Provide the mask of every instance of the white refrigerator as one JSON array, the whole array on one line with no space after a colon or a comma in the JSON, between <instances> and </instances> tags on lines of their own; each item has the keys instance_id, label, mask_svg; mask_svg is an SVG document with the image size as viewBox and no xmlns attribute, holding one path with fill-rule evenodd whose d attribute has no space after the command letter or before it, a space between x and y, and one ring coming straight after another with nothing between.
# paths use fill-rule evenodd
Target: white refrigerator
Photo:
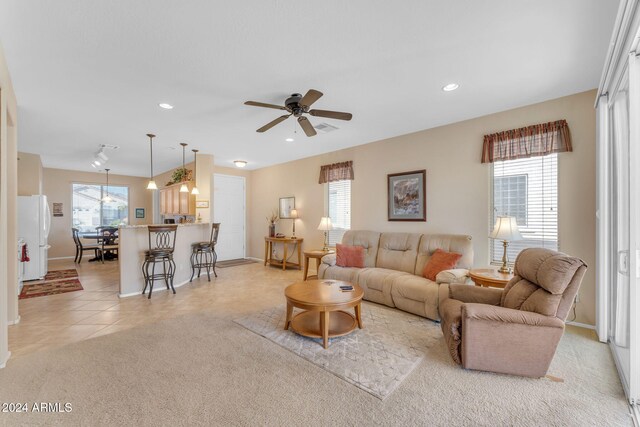
<instances>
[{"instance_id":1,"label":"white refrigerator","mask_svg":"<svg viewBox=\"0 0 640 427\"><path fill-rule=\"evenodd\" d=\"M48 239L51 223L51 213L48 205L46 196L40 195L33 196L18 196L18 221L19 235L25 242L27 246L30 260L24 264L24 281L41 279L46 275L48 267Z\"/></svg>"}]
</instances>

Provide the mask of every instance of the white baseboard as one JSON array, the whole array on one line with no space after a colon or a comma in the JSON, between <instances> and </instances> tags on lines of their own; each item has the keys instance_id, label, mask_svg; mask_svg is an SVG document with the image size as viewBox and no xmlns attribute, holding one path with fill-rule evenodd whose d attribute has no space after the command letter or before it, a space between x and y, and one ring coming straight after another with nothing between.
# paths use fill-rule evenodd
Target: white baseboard
<instances>
[{"instance_id":1,"label":"white baseboard","mask_svg":"<svg viewBox=\"0 0 640 427\"><path fill-rule=\"evenodd\" d=\"M48 258L48 261L57 260L74 259L76 258L73 256L67 256L65 257L58 257Z\"/></svg>"},{"instance_id":2,"label":"white baseboard","mask_svg":"<svg viewBox=\"0 0 640 427\"><path fill-rule=\"evenodd\" d=\"M141 291L137 291L139 292L135 292L124 294L118 294L119 299L120 298L125 298L138 295L142 295ZM164 291L169 290L164 286L157 288L156 289L154 284L154 288L153 293ZM190 283L188 279L186 281L176 284L174 284L174 288L178 288L188 283Z\"/></svg>"},{"instance_id":3,"label":"white baseboard","mask_svg":"<svg viewBox=\"0 0 640 427\"><path fill-rule=\"evenodd\" d=\"M566 324L574 326L592 330L595 330L595 326L579 322L575 322L571 321L570 322L566 322Z\"/></svg>"},{"instance_id":4,"label":"white baseboard","mask_svg":"<svg viewBox=\"0 0 640 427\"><path fill-rule=\"evenodd\" d=\"M9 326L18 324L19 323L20 323L21 318L19 315L15 320L11 321L8 321L8 324Z\"/></svg>"},{"instance_id":5,"label":"white baseboard","mask_svg":"<svg viewBox=\"0 0 640 427\"><path fill-rule=\"evenodd\" d=\"M5 368L7 363L11 356L11 352L9 351L8 351L5 358L0 364L0 369Z\"/></svg>"}]
</instances>

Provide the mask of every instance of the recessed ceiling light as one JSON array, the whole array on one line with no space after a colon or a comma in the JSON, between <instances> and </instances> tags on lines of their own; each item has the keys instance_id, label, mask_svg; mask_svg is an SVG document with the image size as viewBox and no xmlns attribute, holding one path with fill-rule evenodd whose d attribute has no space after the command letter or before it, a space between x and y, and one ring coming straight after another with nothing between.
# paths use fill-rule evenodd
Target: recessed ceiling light
<instances>
[{"instance_id":1,"label":"recessed ceiling light","mask_svg":"<svg viewBox=\"0 0 640 427\"><path fill-rule=\"evenodd\" d=\"M235 160L234 163L236 166L242 168L246 166L247 164L247 162L242 160Z\"/></svg>"},{"instance_id":2,"label":"recessed ceiling light","mask_svg":"<svg viewBox=\"0 0 640 427\"><path fill-rule=\"evenodd\" d=\"M160 107L164 109L168 109L169 110L174 108L173 105L166 103L160 103L159 106Z\"/></svg>"},{"instance_id":3,"label":"recessed ceiling light","mask_svg":"<svg viewBox=\"0 0 640 427\"><path fill-rule=\"evenodd\" d=\"M444 91L451 91L455 90L459 88L459 85L455 83L451 83L446 85L441 89Z\"/></svg>"},{"instance_id":4,"label":"recessed ceiling light","mask_svg":"<svg viewBox=\"0 0 640 427\"><path fill-rule=\"evenodd\" d=\"M285 141L288 142L293 142L294 140L293 138L289 137L290 138L286 138Z\"/></svg>"}]
</instances>

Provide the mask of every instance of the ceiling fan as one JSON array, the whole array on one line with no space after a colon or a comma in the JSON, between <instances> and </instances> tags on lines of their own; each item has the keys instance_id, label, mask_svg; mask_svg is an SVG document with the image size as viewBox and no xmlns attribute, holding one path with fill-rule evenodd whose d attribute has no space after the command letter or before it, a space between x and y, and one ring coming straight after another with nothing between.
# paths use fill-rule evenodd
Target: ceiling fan
<instances>
[{"instance_id":1,"label":"ceiling fan","mask_svg":"<svg viewBox=\"0 0 640 427\"><path fill-rule=\"evenodd\" d=\"M297 117L298 122L305 133L308 137L315 136L317 133L310 121L303 114L308 114L312 116L329 118L349 121L352 117L351 113L312 109L308 108L324 95L322 92L311 89L303 96L298 93L294 93L285 101L284 106L253 101L245 101L245 105L269 108L283 110L289 113L279 117L260 128L256 131L261 133L268 130L292 116Z\"/></svg>"}]
</instances>

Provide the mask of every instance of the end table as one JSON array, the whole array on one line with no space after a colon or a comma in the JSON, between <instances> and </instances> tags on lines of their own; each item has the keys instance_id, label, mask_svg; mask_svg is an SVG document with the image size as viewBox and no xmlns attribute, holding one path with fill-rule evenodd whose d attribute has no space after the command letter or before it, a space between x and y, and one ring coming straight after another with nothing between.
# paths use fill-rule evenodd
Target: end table
<instances>
[{"instance_id":1,"label":"end table","mask_svg":"<svg viewBox=\"0 0 640 427\"><path fill-rule=\"evenodd\" d=\"M500 273L497 269L489 268L482 269L473 269L469 271L469 276L474 281L476 286L487 287L504 288L509 281L515 276L511 273Z\"/></svg>"},{"instance_id":2,"label":"end table","mask_svg":"<svg viewBox=\"0 0 640 427\"><path fill-rule=\"evenodd\" d=\"M304 273L303 280L306 281L308 277L308 272L310 259L316 259L316 270L318 270L321 262L322 257L328 254L334 253L333 250L326 251L320 250L313 250L309 251L304 251Z\"/></svg>"}]
</instances>

